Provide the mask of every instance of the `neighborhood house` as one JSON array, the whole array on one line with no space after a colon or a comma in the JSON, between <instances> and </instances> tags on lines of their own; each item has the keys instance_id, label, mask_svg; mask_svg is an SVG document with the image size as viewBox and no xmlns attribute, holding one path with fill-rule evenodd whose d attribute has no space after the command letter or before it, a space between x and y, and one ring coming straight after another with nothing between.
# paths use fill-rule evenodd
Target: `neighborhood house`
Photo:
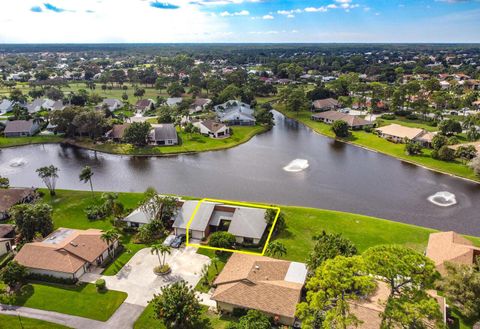
<instances>
[{"instance_id":1,"label":"neighborhood house","mask_svg":"<svg viewBox=\"0 0 480 329\"><path fill-rule=\"evenodd\" d=\"M109 252L118 246L117 240L109 244L102 240L102 231L95 229L80 230L64 228L60 228L47 236L42 242L34 242L25 244L15 257L15 261L26 267L30 273L42 275L47 275L67 279L76 279L96 266L101 266L109 256Z\"/></svg>"},{"instance_id":2,"label":"neighborhood house","mask_svg":"<svg viewBox=\"0 0 480 329\"><path fill-rule=\"evenodd\" d=\"M191 238L201 240L207 238L209 234L218 231L227 231L235 236L237 243L242 243L259 244L267 226L265 218L266 209L229 205L218 203L205 201L200 203L189 228L189 234ZM187 225L197 207L199 201L184 201L174 220L173 227L176 235L186 234Z\"/></svg>"},{"instance_id":3,"label":"neighborhood house","mask_svg":"<svg viewBox=\"0 0 480 329\"><path fill-rule=\"evenodd\" d=\"M8 212L12 206L22 203L28 203L34 201L37 195L35 188L10 188L6 189L0 189L0 220L4 220L8 218Z\"/></svg>"},{"instance_id":4,"label":"neighborhood house","mask_svg":"<svg viewBox=\"0 0 480 329\"><path fill-rule=\"evenodd\" d=\"M176 129L173 124L156 124L151 126L153 127L150 133L149 137L151 144L160 145L174 145L178 144L178 137Z\"/></svg>"},{"instance_id":5,"label":"neighborhood house","mask_svg":"<svg viewBox=\"0 0 480 329\"><path fill-rule=\"evenodd\" d=\"M351 129L362 129L369 126L373 126L371 122L356 116L348 114L335 111L325 111L327 112L318 113L311 115L311 119L315 121L321 121L328 124L333 124L333 122L341 120L346 122Z\"/></svg>"},{"instance_id":6,"label":"neighborhood house","mask_svg":"<svg viewBox=\"0 0 480 329\"><path fill-rule=\"evenodd\" d=\"M460 264L471 265L475 263L476 258L480 258L480 247L475 247L471 241L452 231L448 232L442 232L430 234L426 252L426 256L433 260L437 269L440 274L445 275L446 273L445 266L445 262L450 262Z\"/></svg>"},{"instance_id":7,"label":"neighborhood house","mask_svg":"<svg viewBox=\"0 0 480 329\"><path fill-rule=\"evenodd\" d=\"M312 104L312 111L316 112L320 112L333 110L339 108L340 106L339 102L336 100L332 98L329 98L325 99L315 100Z\"/></svg>"},{"instance_id":8,"label":"neighborhood house","mask_svg":"<svg viewBox=\"0 0 480 329\"><path fill-rule=\"evenodd\" d=\"M216 138L228 137L230 134L230 128L226 125L222 123L217 122L213 120L204 120L206 121L195 122L194 125L195 126L200 129L200 133L204 135L209 137Z\"/></svg>"},{"instance_id":9,"label":"neighborhood house","mask_svg":"<svg viewBox=\"0 0 480 329\"><path fill-rule=\"evenodd\" d=\"M39 125L36 121L32 120L15 120L11 121L7 121L4 131L4 137L19 137L32 136L36 134L39 130Z\"/></svg>"},{"instance_id":10,"label":"neighborhood house","mask_svg":"<svg viewBox=\"0 0 480 329\"><path fill-rule=\"evenodd\" d=\"M403 143L405 139L410 140L417 142L426 147L430 147L432 140L436 133L428 132L423 129L406 127L401 125L395 124L391 124L389 125L375 129L379 136L393 142L398 143Z\"/></svg>"},{"instance_id":11,"label":"neighborhood house","mask_svg":"<svg viewBox=\"0 0 480 329\"><path fill-rule=\"evenodd\" d=\"M234 100L231 100L219 105L214 106L214 111L215 111L219 120L224 123L228 125L255 125L256 121L254 117L254 112L248 104Z\"/></svg>"},{"instance_id":12,"label":"neighborhood house","mask_svg":"<svg viewBox=\"0 0 480 329\"><path fill-rule=\"evenodd\" d=\"M214 282L215 289L211 298L216 302L218 310L231 313L238 309L254 309L262 312L279 323L290 326L294 324L296 307L300 300L307 273L305 264L275 259L266 257L234 253L230 258L223 269Z\"/></svg>"},{"instance_id":13,"label":"neighborhood house","mask_svg":"<svg viewBox=\"0 0 480 329\"><path fill-rule=\"evenodd\" d=\"M108 131L105 135L107 138L112 140L116 142L120 142L124 137L126 129L132 124L129 123L126 123L122 124L117 124L113 125L111 130Z\"/></svg>"},{"instance_id":14,"label":"neighborhood house","mask_svg":"<svg viewBox=\"0 0 480 329\"><path fill-rule=\"evenodd\" d=\"M12 250L12 245L14 241L15 235L15 230L13 225L7 224L0 224L0 257L6 254Z\"/></svg>"}]
</instances>

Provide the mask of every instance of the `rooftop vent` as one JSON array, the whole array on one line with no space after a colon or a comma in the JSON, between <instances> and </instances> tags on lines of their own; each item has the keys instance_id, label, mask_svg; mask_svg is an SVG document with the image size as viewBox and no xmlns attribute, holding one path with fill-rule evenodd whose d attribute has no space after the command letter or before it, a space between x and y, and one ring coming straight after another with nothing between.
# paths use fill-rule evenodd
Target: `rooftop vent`
<instances>
[{"instance_id":1,"label":"rooftop vent","mask_svg":"<svg viewBox=\"0 0 480 329\"><path fill-rule=\"evenodd\" d=\"M76 247L79 245L73 242L70 242L70 245L74 246L72 247Z\"/></svg>"}]
</instances>

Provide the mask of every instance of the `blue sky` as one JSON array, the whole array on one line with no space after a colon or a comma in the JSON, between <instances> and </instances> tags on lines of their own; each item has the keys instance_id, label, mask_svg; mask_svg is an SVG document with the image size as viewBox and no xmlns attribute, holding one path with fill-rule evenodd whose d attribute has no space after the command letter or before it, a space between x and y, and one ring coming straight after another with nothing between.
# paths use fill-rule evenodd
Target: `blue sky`
<instances>
[{"instance_id":1,"label":"blue sky","mask_svg":"<svg viewBox=\"0 0 480 329\"><path fill-rule=\"evenodd\" d=\"M79 43L84 42L480 42L480 0L164 0L2 0L0 4L3 15L0 19L0 42L22 43L27 42Z\"/></svg>"}]
</instances>

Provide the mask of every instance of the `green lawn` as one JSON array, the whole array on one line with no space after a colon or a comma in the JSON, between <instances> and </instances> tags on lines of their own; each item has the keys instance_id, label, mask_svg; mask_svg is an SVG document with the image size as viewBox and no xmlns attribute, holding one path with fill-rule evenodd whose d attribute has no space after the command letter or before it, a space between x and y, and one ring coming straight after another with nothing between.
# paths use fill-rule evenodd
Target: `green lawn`
<instances>
[{"instance_id":1,"label":"green lawn","mask_svg":"<svg viewBox=\"0 0 480 329\"><path fill-rule=\"evenodd\" d=\"M31 283L22 287L20 292L12 296L2 297L2 302L14 305L19 305L39 309L73 315L103 321L108 320L126 298L127 294L123 292L109 290L102 293L97 292L95 285L91 284L65 285L40 283Z\"/></svg>"},{"instance_id":2,"label":"green lawn","mask_svg":"<svg viewBox=\"0 0 480 329\"><path fill-rule=\"evenodd\" d=\"M0 137L0 148L19 146L32 144L53 143L58 143L63 141L63 137L54 135L50 135L44 136L37 135L30 137L11 137L13 138Z\"/></svg>"},{"instance_id":3,"label":"green lawn","mask_svg":"<svg viewBox=\"0 0 480 329\"><path fill-rule=\"evenodd\" d=\"M448 162L435 159L431 157L432 150L428 149L424 149L422 155L410 156L405 153L405 145L393 143L379 137L372 133L368 133L364 131L353 131L350 137L346 139L337 139L356 145L360 146L382 153L392 156L399 159L425 167L429 169L444 173L466 178L480 182L480 177L475 176L472 170L465 164L459 161ZM335 138L334 134L331 130L331 126L321 122L311 120L311 112L292 113L291 111L287 111L281 106L276 106L276 109L291 118L300 121L318 133L328 137Z\"/></svg>"},{"instance_id":4,"label":"green lawn","mask_svg":"<svg viewBox=\"0 0 480 329\"><path fill-rule=\"evenodd\" d=\"M195 287L196 291L207 293L209 291L214 280L217 276L222 270L228 260L230 253L224 253L217 256L219 260L216 264L216 268L213 263L209 266L208 273L208 284L203 279L199 281ZM215 257L215 251L208 249L203 248L199 248L197 253L205 255L211 258Z\"/></svg>"},{"instance_id":5,"label":"green lawn","mask_svg":"<svg viewBox=\"0 0 480 329\"><path fill-rule=\"evenodd\" d=\"M233 147L246 142L257 134L264 132L267 128L260 126L236 126L232 128L233 133L229 138L221 139L214 139L198 134L187 134L183 132L179 132L179 138L181 142L179 145L169 146L157 146L135 147L131 144L117 143L113 143L95 144L89 140L76 140L73 144L86 148L108 153L131 155L165 155L183 153L208 151L225 149Z\"/></svg>"},{"instance_id":6,"label":"green lawn","mask_svg":"<svg viewBox=\"0 0 480 329\"><path fill-rule=\"evenodd\" d=\"M201 329L222 329L226 328L227 324L236 320L231 317L227 316L220 316L209 312L206 307L202 307L203 313L201 318L202 320L202 324L196 328ZM150 329L154 328L159 329L164 329L166 328L163 322L154 318L154 313L153 308L151 304L149 304L144 311L137 320L134 325L134 329Z\"/></svg>"},{"instance_id":7,"label":"green lawn","mask_svg":"<svg viewBox=\"0 0 480 329\"><path fill-rule=\"evenodd\" d=\"M13 316L15 315L6 315L0 314L0 329L68 329L69 327L57 324L35 319L23 317Z\"/></svg>"}]
</instances>

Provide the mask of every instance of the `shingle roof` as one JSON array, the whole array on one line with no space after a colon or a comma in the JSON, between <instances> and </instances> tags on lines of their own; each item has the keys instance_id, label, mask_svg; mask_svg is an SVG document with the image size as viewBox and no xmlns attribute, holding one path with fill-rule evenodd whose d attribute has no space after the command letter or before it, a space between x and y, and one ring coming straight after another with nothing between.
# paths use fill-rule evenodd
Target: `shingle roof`
<instances>
[{"instance_id":1,"label":"shingle roof","mask_svg":"<svg viewBox=\"0 0 480 329\"><path fill-rule=\"evenodd\" d=\"M14 205L20 202L31 194L36 190L32 188L10 188L8 189L0 189L0 212L4 212Z\"/></svg>"},{"instance_id":2,"label":"shingle roof","mask_svg":"<svg viewBox=\"0 0 480 329\"><path fill-rule=\"evenodd\" d=\"M266 210L258 208L236 207L229 227L228 232L236 236L258 239L261 239L265 230L267 226L266 222L265 217Z\"/></svg>"},{"instance_id":3,"label":"shingle roof","mask_svg":"<svg viewBox=\"0 0 480 329\"><path fill-rule=\"evenodd\" d=\"M177 132L174 125L172 124L159 124L154 127L152 137L155 141L171 139L177 139Z\"/></svg>"},{"instance_id":4,"label":"shingle roof","mask_svg":"<svg viewBox=\"0 0 480 329\"><path fill-rule=\"evenodd\" d=\"M108 132L108 136L115 139L122 139L124 136L125 131L130 125L130 123L127 123L123 124L119 124L113 125L112 130Z\"/></svg>"},{"instance_id":5,"label":"shingle roof","mask_svg":"<svg viewBox=\"0 0 480 329\"><path fill-rule=\"evenodd\" d=\"M220 274L214 282L216 288L212 296L213 300L230 304L236 306L245 308L258 310L272 314L293 318L296 310L296 306L300 299L303 283L285 281L286 275L292 263L287 261L273 259L268 257L249 255L234 253L229 260Z\"/></svg>"},{"instance_id":6,"label":"shingle roof","mask_svg":"<svg viewBox=\"0 0 480 329\"><path fill-rule=\"evenodd\" d=\"M339 102L336 100L332 98L329 98L325 99L315 100L313 103L314 108L320 109L327 108L333 108L339 106Z\"/></svg>"},{"instance_id":7,"label":"shingle roof","mask_svg":"<svg viewBox=\"0 0 480 329\"><path fill-rule=\"evenodd\" d=\"M138 108L145 109L149 107L153 104L153 101L149 99L144 99L137 101L137 102L135 106Z\"/></svg>"},{"instance_id":8,"label":"shingle roof","mask_svg":"<svg viewBox=\"0 0 480 329\"><path fill-rule=\"evenodd\" d=\"M215 206L215 204L210 202L202 202L199 207L195 215L195 220L192 221L190 228L192 230L205 231ZM187 200L182 205L181 209L177 212L173 226L173 227L186 229L187 225L191 218L199 202Z\"/></svg>"},{"instance_id":9,"label":"shingle roof","mask_svg":"<svg viewBox=\"0 0 480 329\"><path fill-rule=\"evenodd\" d=\"M473 246L473 243L460 235L452 231L447 232L442 232L430 234L426 252L426 256L433 260L438 270L441 274L445 274L444 263L448 261L460 264L465 264L469 265L473 264L475 256L480 256L480 248Z\"/></svg>"},{"instance_id":10,"label":"shingle roof","mask_svg":"<svg viewBox=\"0 0 480 329\"><path fill-rule=\"evenodd\" d=\"M227 126L226 125L222 123L218 122L214 120L203 120L205 121L201 121L201 124L214 133L223 128Z\"/></svg>"},{"instance_id":11,"label":"shingle roof","mask_svg":"<svg viewBox=\"0 0 480 329\"><path fill-rule=\"evenodd\" d=\"M6 127L5 128L4 133L14 133L29 132L32 128L33 124L33 120L16 120L12 121L7 121Z\"/></svg>"},{"instance_id":12,"label":"shingle roof","mask_svg":"<svg viewBox=\"0 0 480 329\"><path fill-rule=\"evenodd\" d=\"M6 237L6 236L11 234L14 230L14 226L9 224L0 224L0 238L2 238Z\"/></svg>"}]
</instances>

